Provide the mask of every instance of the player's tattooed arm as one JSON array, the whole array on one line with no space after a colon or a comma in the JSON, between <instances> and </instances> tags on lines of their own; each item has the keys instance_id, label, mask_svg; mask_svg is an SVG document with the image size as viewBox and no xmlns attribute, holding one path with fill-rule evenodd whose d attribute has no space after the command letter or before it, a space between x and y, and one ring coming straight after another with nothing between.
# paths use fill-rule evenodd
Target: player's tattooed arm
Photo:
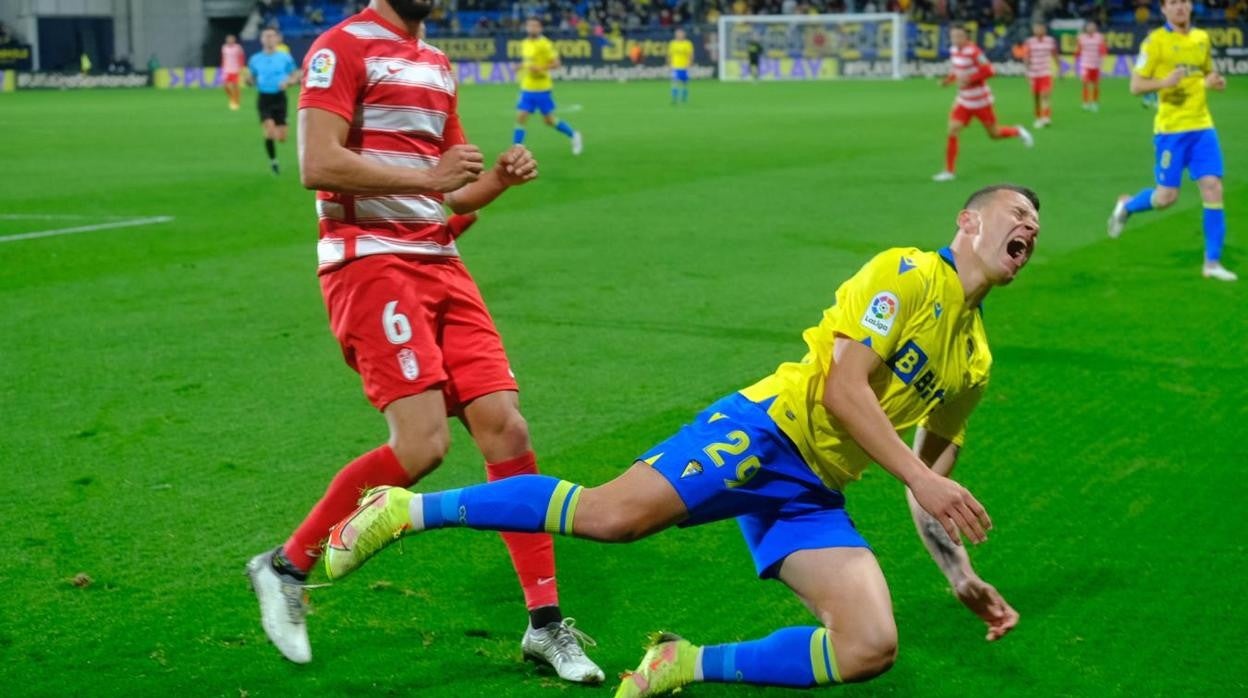
<instances>
[{"instance_id":1,"label":"player's tattooed arm","mask_svg":"<svg viewBox=\"0 0 1248 698\"><path fill-rule=\"evenodd\" d=\"M912 492L907 488L907 499L917 531L934 561L954 588L961 582L975 575L965 548L951 539L945 527L919 505ZM914 453L937 474L949 476L956 462L959 448L956 444L923 428L919 428L915 433Z\"/></svg>"}]
</instances>

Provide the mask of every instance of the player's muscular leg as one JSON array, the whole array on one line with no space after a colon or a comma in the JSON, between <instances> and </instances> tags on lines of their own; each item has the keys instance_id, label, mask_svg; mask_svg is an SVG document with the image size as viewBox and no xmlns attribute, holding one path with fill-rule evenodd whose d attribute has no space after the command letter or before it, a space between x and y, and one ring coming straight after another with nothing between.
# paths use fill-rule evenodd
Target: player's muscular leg
<instances>
[{"instance_id":1,"label":"player's muscular leg","mask_svg":"<svg viewBox=\"0 0 1248 698\"><path fill-rule=\"evenodd\" d=\"M898 638L887 584L873 552L864 548L824 548L796 552L786 558L778 575L802 600L828 630L835 653L836 667L843 682L862 681L886 672L894 663L897 652Z\"/></svg>"},{"instance_id":2,"label":"player's muscular leg","mask_svg":"<svg viewBox=\"0 0 1248 698\"><path fill-rule=\"evenodd\" d=\"M487 463L499 463L513 459L532 450L528 427L520 411L518 393L514 391L498 391L475 399L465 406L460 417L471 433Z\"/></svg>"},{"instance_id":3,"label":"player's muscular leg","mask_svg":"<svg viewBox=\"0 0 1248 698\"><path fill-rule=\"evenodd\" d=\"M629 542L651 535L680 522L688 516L685 505L669 482L649 465L638 462L622 475L601 486L584 489L580 497L573 526L574 535L604 542Z\"/></svg>"},{"instance_id":4,"label":"player's muscular leg","mask_svg":"<svg viewBox=\"0 0 1248 698\"><path fill-rule=\"evenodd\" d=\"M530 113L528 112L521 111L517 113L517 118L516 120L517 124L522 125L526 124L529 118Z\"/></svg>"},{"instance_id":5,"label":"player's muscular leg","mask_svg":"<svg viewBox=\"0 0 1248 698\"><path fill-rule=\"evenodd\" d=\"M948 136L957 136L963 128L965 126L960 121L952 120L948 123Z\"/></svg>"},{"instance_id":6,"label":"player's muscular leg","mask_svg":"<svg viewBox=\"0 0 1248 698\"><path fill-rule=\"evenodd\" d=\"M552 111L543 115L543 119L546 124L553 127L559 122L557 118Z\"/></svg>"},{"instance_id":7,"label":"player's muscular leg","mask_svg":"<svg viewBox=\"0 0 1248 698\"><path fill-rule=\"evenodd\" d=\"M385 407L384 412L390 431L389 444L400 464L415 482L440 464L451 444L443 395L440 390L434 389L419 394L398 399Z\"/></svg>"},{"instance_id":8,"label":"player's muscular leg","mask_svg":"<svg viewBox=\"0 0 1248 698\"><path fill-rule=\"evenodd\" d=\"M1223 202L1223 187L1221 178L1213 175L1209 175L1198 178L1197 184L1201 194L1202 202L1210 204L1219 204Z\"/></svg>"},{"instance_id":9,"label":"player's muscular leg","mask_svg":"<svg viewBox=\"0 0 1248 698\"><path fill-rule=\"evenodd\" d=\"M1154 191L1152 198L1153 209L1164 209L1174 204L1177 200L1179 196L1179 189L1175 187L1157 186ZM1204 190L1202 187L1202 198L1204 195Z\"/></svg>"}]
</instances>

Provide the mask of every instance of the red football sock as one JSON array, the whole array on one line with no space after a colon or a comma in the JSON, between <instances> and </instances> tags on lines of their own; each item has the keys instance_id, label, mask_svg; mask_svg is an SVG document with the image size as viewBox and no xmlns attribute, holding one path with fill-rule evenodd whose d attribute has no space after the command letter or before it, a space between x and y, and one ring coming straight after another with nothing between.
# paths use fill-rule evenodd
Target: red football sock
<instances>
[{"instance_id":1,"label":"red football sock","mask_svg":"<svg viewBox=\"0 0 1248 698\"><path fill-rule=\"evenodd\" d=\"M362 492L369 488L379 486L408 486L412 481L411 476L404 470L389 445L384 445L359 457L341 469L331 482L323 496L284 545L283 554L294 565L305 572L309 571L321 554L321 545L333 526L353 511Z\"/></svg>"},{"instance_id":2,"label":"red football sock","mask_svg":"<svg viewBox=\"0 0 1248 698\"><path fill-rule=\"evenodd\" d=\"M1085 82L1082 88L1082 100L1085 104L1089 102L1089 94L1090 90L1089 87L1089 83Z\"/></svg>"},{"instance_id":3,"label":"red football sock","mask_svg":"<svg viewBox=\"0 0 1248 698\"><path fill-rule=\"evenodd\" d=\"M529 610L558 604L558 594L555 576L555 561L552 536L544 533L521 533L508 532L500 534L506 545L524 593L526 606ZM487 480L491 482L516 475L538 473L535 454L530 451L512 459L486 465Z\"/></svg>"},{"instance_id":4,"label":"red football sock","mask_svg":"<svg viewBox=\"0 0 1248 698\"><path fill-rule=\"evenodd\" d=\"M1043 117L1046 118L1050 118L1051 116L1051 106L1046 106L1043 110Z\"/></svg>"},{"instance_id":5,"label":"red football sock","mask_svg":"<svg viewBox=\"0 0 1248 698\"><path fill-rule=\"evenodd\" d=\"M1099 101L1099 82L1092 82L1092 101L1095 102Z\"/></svg>"},{"instance_id":6,"label":"red football sock","mask_svg":"<svg viewBox=\"0 0 1248 698\"><path fill-rule=\"evenodd\" d=\"M946 151L946 171L950 172L954 172L959 147L958 136L948 136Z\"/></svg>"},{"instance_id":7,"label":"red football sock","mask_svg":"<svg viewBox=\"0 0 1248 698\"><path fill-rule=\"evenodd\" d=\"M1005 127L1000 127L999 132L1000 137L1007 138L1017 137L1019 134L1019 128L1014 126L1003 126Z\"/></svg>"}]
</instances>

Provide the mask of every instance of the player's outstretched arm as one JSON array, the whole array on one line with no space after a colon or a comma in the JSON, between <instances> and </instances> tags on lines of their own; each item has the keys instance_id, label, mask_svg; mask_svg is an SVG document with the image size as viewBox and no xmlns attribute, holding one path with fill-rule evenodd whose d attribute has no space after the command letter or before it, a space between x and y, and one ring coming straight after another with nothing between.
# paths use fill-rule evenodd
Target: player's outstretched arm
<instances>
[{"instance_id":1,"label":"player's outstretched arm","mask_svg":"<svg viewBox=\"0 0 1248 698\"><path fill-rule=\"evenodd\" d=\"M993 641L1005 635L1018 623L1019 615L992 585L981 579L973 569L966 548L955 544L940 524L919 505L911 491L907 489L907 499L917 531L933 559L946 577L959 600L988 625L986 640ZM915 434L914 451L936 474L947 476L951 475L960 447L947 439L920 427Z\"/></svg>"},{"instance_id":2,"label":"player's outstretched arm","mask_svg":"<svg viewBox=\"0 0 1248 698\"><path fill-rule=\"evenodd\" d=\"M981 504L963 487L949 478L934 473L903 442L890 422L870 384L870 375L882 366L881 358L869 347L845 337L837 336L823 399L824 408L845 426L852 438L876 462L911 489L920 506L934 517L946 530L951 540L960 544L959 531L977 544L986 540L986 530L991 529L991 521Z\"/></svg>"},{"instance_id":3,"label":"player's outstretched arm","mask_svg":"<svg viewBox=\"0 0 1248 698\"><path fill-rule=\"evenodd\" d=\"M447 195L446 204L457 214L469 213L483 208L494 200L510 187L521 185L538 177L537 162L528 149L521 145L514 145L499 156L493 168L486 172L476 181Z\"/></svg>"},{"instance_id":4,"label":"player's outstretched arm","mask_svg":"<svg viewBox=\"0 0 1248 698\"><path fill-rule=\"evenodd\" d=\"M444 152L435 168L419 169L390 166L369 160L345 147L350 124L338 114L318 108L304 108L299 110L298 146L302 183L306 188L346 194L420 194L452 192L477 179L484 169L483 155L474 145L457 145Z\"/></svg>"}]
</instances>

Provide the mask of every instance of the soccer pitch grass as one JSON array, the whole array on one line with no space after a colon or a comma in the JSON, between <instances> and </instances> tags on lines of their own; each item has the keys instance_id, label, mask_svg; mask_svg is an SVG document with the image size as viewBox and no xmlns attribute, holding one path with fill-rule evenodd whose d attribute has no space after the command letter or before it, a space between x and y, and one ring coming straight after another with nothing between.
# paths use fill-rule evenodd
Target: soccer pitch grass
<instances>
[{"instance_id":1,"label":"soccer pitch grass","mask_svg":"<svg viewBox=\"0 0 1248 698\"><path fill-rule=\"evenodd\" d=\"M956 476L982 500L997 524L988 543L972 552L976 568L1022 613L1019 628L1000 643L986 644L982 624L959 605L913 532L901 486L876 467L848 490L849 510L876 551L890 583L901 640L899 663L878 681L831 690L866 696L1242 694L1248 683L1243 657L1248 389L1248 285L1201 280L1200 202L1190 182L1173 210L1135 218L1120 241L1107 240L1103 226L1115 196L1148 185L1152 171L1151 118L1117 81L1107 82L1101 114L1080 112L1075 82L1058 83L1054 127L1038 133L1034 151L967 130L958 182L936 185L951 92L912 83L694 84L689 106L670 108L665 83L561 84L556 95L587 143L580 159L554 131L534 123L528 141L541 162L541 180L496 202L461 246L504 335L544 472L592 485L607 480L711 401L804 354L800 332L816 321L840 282L883 247L937 247L950 239L959 203L976 186L1009 179L1035 187L1043 199L1038 252L1016 283L989 296L985 314L996 367ZM364 695L483 696L582 694L519 661L525 608L498 536L459 530L411 538L338 586L312 591L312 665L288 665L263 636L243 563L284 539L342 464L385 439L384 422L365 401L328 330L315 276L313 195L298 186L293 145L282 146L283 175L269 175L252 106L231 114L219 93L128 91L2 95L0 236L162 215L174 222L1 243L0 510L7 539L0 571L0 691L7 695ZM646 632L668 628L704 644L752 638L814 620L780 583L757 581L734 522L725 522L614 547L567 539L557 542L563 608L600 642L591 652L610 677L636 664ZM1230 92L1211 97L1225 153L1230 268L1248 273L1248 82L1232 79ZM460 98L467 133L492 156L510 143L513 89L468 86ZM482 481L481 460L458 426L449 460L418 488L439 489ZM995 81L1001 119L1031 123L1024 81ZM785 691L697 685L692 696L789 695Z\"/></svg>"}]
</instances>

